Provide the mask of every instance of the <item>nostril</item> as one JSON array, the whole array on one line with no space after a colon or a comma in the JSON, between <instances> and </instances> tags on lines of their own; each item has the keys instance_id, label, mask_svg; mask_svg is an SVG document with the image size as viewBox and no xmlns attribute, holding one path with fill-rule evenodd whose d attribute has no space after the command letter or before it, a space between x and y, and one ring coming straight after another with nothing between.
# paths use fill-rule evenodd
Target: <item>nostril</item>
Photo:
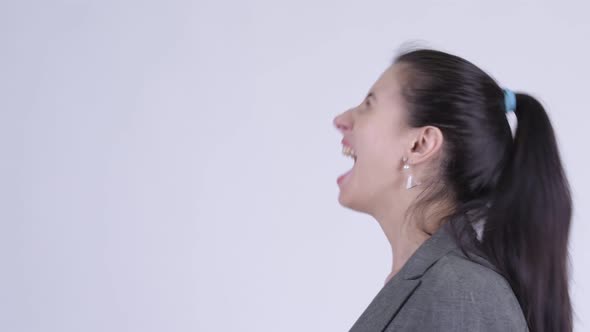
<instances>
[{"instance_id":1,"label":"nostril","mask_svg":"<svg viewBox=\"0 0 590 332\"><path fill-rule=\"evenodd\" d=\"M343 131L346 130L350 129L349 128L348 126L344 125L338 125L337 128Z\"/></svg>"},{"instance_id":2,"label":"nostril","mask_svg":"<svg viewBox=\"0 0 590 332\"><path fill-rule=\"evenodd\" d=\"M340 123L338 119L337 119L333 121L334 126L338 129L344 130L347 129L347 126Z\"/></svg>"}]
</instances>

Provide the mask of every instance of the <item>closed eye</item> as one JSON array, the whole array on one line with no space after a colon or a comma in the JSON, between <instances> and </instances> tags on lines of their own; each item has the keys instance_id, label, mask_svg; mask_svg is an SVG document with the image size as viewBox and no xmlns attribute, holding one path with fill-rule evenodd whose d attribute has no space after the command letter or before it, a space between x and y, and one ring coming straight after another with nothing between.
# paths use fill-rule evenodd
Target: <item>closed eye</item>
<instances>
[{"instance_id":1,"label":"closed eye","mask_svg":"<svg viewBox=\"0 0 590 332\"><path fill-rule=\"evenodd\" d=\"M374 93L372 92L370 92L366 97L366 104L370 106L371 105L370 103L370 99L372 98L376 98Z\"/></svg>"}]
</instances>

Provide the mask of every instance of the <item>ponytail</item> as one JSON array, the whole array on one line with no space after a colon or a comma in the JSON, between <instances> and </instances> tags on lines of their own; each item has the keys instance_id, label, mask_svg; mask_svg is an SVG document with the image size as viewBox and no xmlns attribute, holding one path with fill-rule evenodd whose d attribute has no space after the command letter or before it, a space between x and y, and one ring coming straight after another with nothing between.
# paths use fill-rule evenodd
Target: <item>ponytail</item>
<instances>
[{"instance_id":1,"label":"ponytail","mask_svg":"<svg viewBox=\"0 0 590 332\"><path fill-rule=\"evenodd\" d=\"M572 331L572 311L568 288L568 242L572 204L569 185L563 169L554 133L549 119L542 105L530 95L519 93L516 96L516 107L515 111L518 121L510 158L501 175L487 215L481 241L481 247L491 261L504 273L519 301L529 325L530 332Z\"/></svg>"},{"instance_id":2,"label":"ponytail","mask_svg":"<svg viewBox=\"0 0 590 332\"><path fill-rule=\"evenodd\" d=\"M528 94L503 91L494 79L472 63L457 56L436 50L418 49L398 55L393 62L403 65L400 77L402 95L408 109L408 126L418 128L431 125L440 128L445 139L443 158L431 184L413 205L412 210L423 211L434 201L452 201L454 209L445 219L451 223L454 236L462 251L469 257L468 251L485 256L507 280L517 297L531 332L572 332L572 310L569 294L568 242L572 209L572 202L569 185L562 165L554 132L548 116L540 102ZM513 139L507 111L514 111L516 118L516 129Z\"/></svg>"}]
</instances>

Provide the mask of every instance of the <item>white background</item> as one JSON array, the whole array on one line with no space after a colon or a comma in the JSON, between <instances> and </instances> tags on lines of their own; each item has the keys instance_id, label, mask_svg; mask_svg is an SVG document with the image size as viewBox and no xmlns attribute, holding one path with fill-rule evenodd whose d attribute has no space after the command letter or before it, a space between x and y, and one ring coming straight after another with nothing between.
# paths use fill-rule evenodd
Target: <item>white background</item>
<instances>
[{"instance_id":1,"label":"white background","mask_svg":"<svg viewBox=\"0 0 590 332\"><path fill-rule=\"evenodd\" d=\"M571 248L573 271L571 290L576 313L576 331L590 331L590 269L587 264L590 164L587 145L590 7L585 1L280 1L49 1L3 0L0 9L0 331L32 331L347 331L381 287L391 267L389 246L377 223L369 217L338 205L336 177L351 167L351 160L341 155L340 134L332 127L333 116L359 103L403 43L412 40L465 57L495 77L504 86L536 95L547 108L555 128L575 201Z\"/></svg>"}]
</instances>

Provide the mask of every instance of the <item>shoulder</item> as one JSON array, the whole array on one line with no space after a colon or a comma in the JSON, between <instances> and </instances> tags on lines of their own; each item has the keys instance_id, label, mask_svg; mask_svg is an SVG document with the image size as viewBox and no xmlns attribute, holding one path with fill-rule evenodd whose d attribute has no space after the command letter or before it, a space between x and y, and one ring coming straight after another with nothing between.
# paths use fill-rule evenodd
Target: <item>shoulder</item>
<instances>
[{"instance_id":1,"label":"shoulder","mask_svg":"<svg viewBox=\"0 0 590 332\"><path fill-rule=\"evenodd\" d=\"M426 279L436 278L438 282L445 284L448 291L455 292L468 292L475 295L487 295L489 299L497 299L512 302L517 299L508 282L504 277L489 267L469 259L462 254L458 248L450 252L438 260L425 275Z\"/></svg>"},{"instance_id":2,"label":"shoulder","mask_svg":"<svg viewBox=\"0 0 590 332\"><path fill-rule=\"evenodd\" d=\"M464 328L468 326L471 331L527 331L527 325L521 308L515 295L506 279L491 268L473 261L464 256L459 250L453 250L442 257L424 274L419 290L422 303L427 306L432 313L447 316L441 321L446 321L452 328Z\"/></svg>"}]
</instances>

